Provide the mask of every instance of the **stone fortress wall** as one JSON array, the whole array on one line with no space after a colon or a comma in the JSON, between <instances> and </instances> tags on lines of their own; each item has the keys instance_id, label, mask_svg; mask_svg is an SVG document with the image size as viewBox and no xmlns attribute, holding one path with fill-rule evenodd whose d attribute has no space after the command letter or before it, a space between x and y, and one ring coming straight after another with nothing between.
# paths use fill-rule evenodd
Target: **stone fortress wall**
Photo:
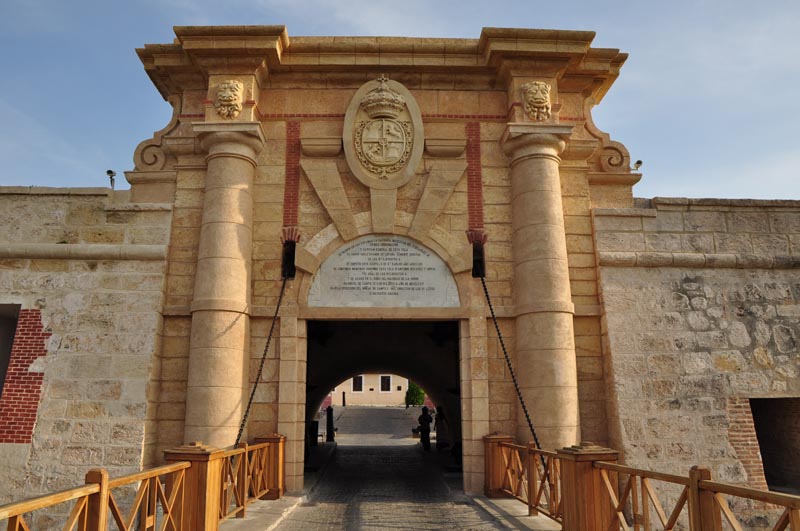
<instances>
[{"instance_id":1,"label":"stone fortress wall","mask_svg":"<svg viewBox=\"0 0 800 531\"><path fill-rule=\"evenodd\" d=\"M593 214L604 315L604 336L613 446L623 450L627 464L667 471L684 471L690 463L705 463L719 480L767 488L758 440L774 431L761 425L758 439L750 399L785 398L795 399L765 406L766 421L783 440L781 453L773 462L796 481L797 461L796 409L800 392L800 275L800 201L774 201L656 198L648 201L638 200L636 209L594 209Z\"/></svg>"},{"instance_id":2,"label":"stone fortress wall","mask_svg":"<svg viewBox=\"0 0 800 531\"><path fill-rule=\"evenodd\" d=\"M21 306L11 359L0 402L0 500L37 495L74 486L89 467L104 466L115 476L141 469L144 448L156 441L151 440L156 415L155 386L159 368L155 356L160 347L161 313L171 206L163 205L129 204L126 191L115 193L107 189L69 189L2 187L0 193L0 285L3 303Z\"/></svg>"}]
</instances>

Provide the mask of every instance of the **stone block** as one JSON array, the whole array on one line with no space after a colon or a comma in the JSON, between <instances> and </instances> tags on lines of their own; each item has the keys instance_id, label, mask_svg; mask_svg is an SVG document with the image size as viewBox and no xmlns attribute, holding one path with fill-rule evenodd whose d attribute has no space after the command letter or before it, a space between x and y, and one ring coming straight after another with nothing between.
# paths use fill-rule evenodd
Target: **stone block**
<instances>
[{"instance_id":1,"label":"stone block","mask_svg":"<svg viewBox=\"0 0 800 531\"><path fill-rule=\"evenodd\" d=\"M714 239L712 234L681 234L682 248L685 252L696 253L715 253Z\"/></svg>"},{"instance_id":2,"label":"stone block","mask_svg":"<svg viewBox=\"0 0 800 531\"><path fill-rule=\"evenodd\" d=\"M766 233L770 232L770 227L768 215L763 212L726 212L728 230L733 233Z\"/></svg>"},{"instance_id":3,"label":"stone block","mask_svg":"<svg viewBox=\"0 0 800 531\"><path fill-rule=\"evenodd\" d=\"M657 233L653 234L645 234L645 249L648 251L669 252L682 251L682 240L680 234L670 233Z\"/></svg>"},{"instance_id":4,"label":"stone block","mask_svg":"<svg viewBox=\"0 0 800 531\"><path fill-rule=\"evenodd\" d=\"M79 401L72 400L67 403L66 409L64 416L71 419L95 419L103 417L107 415L107 409L103 402Z\"/></svg>"},{"instance_id":5,"label":"stone block","mask_svg":"<svg viewBox=\"0 0 800 531\"><path fill-rule=\"evenodd\" d=\"M740 234L714 233L715 245L716 253L752 254L753 252L749 234Z\"/></svg>"},{"instance_id":6,"label":"stone block","mask_svg":"<svg viewBox=\"0 0 800 531\"><path fill-rule=\"evenodd\" d=\"M771 231L775 233L788 234L796 234L800 233L800 213L796 212L774 212L769 214L769 219Z\"/></svg>"},{"instance_id":7,"label":"stone block","mask_svg":"<svg viewBox=\"0 0 800 531\"><path fill-rule=\"evenodd\" d=\"M788 236L775 234L768 235L754 234L751 238L753 253L759 255L786 255L790 254L789 240Z\"/></svg>"},{"instance_id":8,"label":"stone block","mask_svg":"<svg viewBox=\"0 0 800 531\"><path fill-rule=\"evenodd\" d=\"M683 213L681 212L658 210L656 218L648 217L642 218L643 228L646 232L683 232L684 228L683 217Z\"/></svg>"},{"instance_id":9,"label":"stone block","mask_svg":"<svg viewBox=\"0 0 800 531\"><path fill-rule=\"evenodd\" d=\"M592 221L590 216L576 216L570 215L568 216L564 216L565 232L569 234L592 235Z\"/></svg>"},{"instance_id":10,"label":"stone block","mask_svg":"<svg viewBox=\"0 0 800 531\"><path fill-rule=\"evenodd\" d=\"M597 251L645 251L644 235L642 233L628 232L607 232L596 234ZM568 246L569 249L582 252L591 252L591 248L582 248L578 249Z\"/></svg>"},{"instance_id":11,"label":"stone block","mask_svg":"<svg viewBox=\"0 0 800 531\"><path fill-rule=\"evenodd\" d=\"M596 232L638 232L642 231L642 218L634 216L617 216L595 215L593 219L594 228Z\"/></svg>"},{"instance_id":12,"label":"stone block","mask_svg":"<svg viewBox=\"0 0 800 531\"><path fill-rule=\"evenodd\" d=\"M72 445L64 448L61 453L61 463L65 465L75 465L85 467L94 465L98 466L103 464L103 450L93 445L80 446Z\"/></svg>"},{"instance_id":13,"label":"stone block","mask_svg":"<svg viewBox=\"0 0 800 531\"><path fill-rule=\"evenodd\" d=\"M69 440L71 443L94 443L98 446L109 442L110 430L109 425L103 421L80 421L74 423Z\"/></svg>"}]
</instances>

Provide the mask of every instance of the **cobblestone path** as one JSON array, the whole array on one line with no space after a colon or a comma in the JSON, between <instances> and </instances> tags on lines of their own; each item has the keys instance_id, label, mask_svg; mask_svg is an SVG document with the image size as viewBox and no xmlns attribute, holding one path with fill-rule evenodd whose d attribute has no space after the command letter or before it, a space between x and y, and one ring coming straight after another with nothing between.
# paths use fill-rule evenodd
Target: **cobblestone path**
<instances>
[{"instance_id":1,"label":"cobblestone path","mask_svg":"<svg viewBox=\"0 0 800 531\"><path fill-rule=\"evenodd\" d=\"M458 487L450 489L444 476L436 452L426 453L417 445L373 447L340 446L320 482L310 495L309 501L296 508L276 529L280 531L357 530L371 531L402 530L443 530L486 531L506 528L477 506L472 504ZM460 483L460 477L453 482Z\"/></svg>"}]
</instances>

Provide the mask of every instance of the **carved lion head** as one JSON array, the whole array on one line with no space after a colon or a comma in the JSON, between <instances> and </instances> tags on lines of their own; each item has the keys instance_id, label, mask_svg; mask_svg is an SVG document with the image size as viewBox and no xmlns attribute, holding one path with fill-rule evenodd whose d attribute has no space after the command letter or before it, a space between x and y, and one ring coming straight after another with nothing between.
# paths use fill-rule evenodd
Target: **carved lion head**
<instances>
[{"instance_id":1,"label":"carved lion head","mask_svg":"<svg viewBox=\"0 0 800 531\"><path fill-rule=\"evenodd\" d=\"M226 80L221 82L217 85L214 106L219 116L223 118L232 119L237 117L241 112L243 108L243 97L244 87L242 82L238 80Z\"/></svg>"},{"instance_id":2,"label":"carved lion head","mask_svg":"<svg viewBox=\"0 0 800 531\"><path fill-rule=\"evenodd\" d=\"M525 111L533 121L541 121L548 120L551 115L551 109L550 94L551 86L547 83L540 81L534 81L525 84L521 87L522 91Z\"/></svg>"}]
</instances>

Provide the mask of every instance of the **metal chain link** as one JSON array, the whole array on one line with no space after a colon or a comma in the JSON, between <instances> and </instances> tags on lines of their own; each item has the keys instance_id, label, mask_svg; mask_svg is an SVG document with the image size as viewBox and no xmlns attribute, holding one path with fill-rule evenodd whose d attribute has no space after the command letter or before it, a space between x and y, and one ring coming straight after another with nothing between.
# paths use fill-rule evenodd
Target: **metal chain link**
<instances>
[{"instance_id":1,"label":"metal chain link","mask_svg":"<svg viewBox=\"0 0 800 531\"><path fill-rule=\"evenodd\" d=\"M260 381L273 334L279 311L282 301L288 277L283 277L281 289L268 335L266 344L264 348L260 363L259 369L250 394L249 401L239 428L234 447L238 446L241 439L244 428L245 427L258 385Z\"/></svg>"}]
</instances>

